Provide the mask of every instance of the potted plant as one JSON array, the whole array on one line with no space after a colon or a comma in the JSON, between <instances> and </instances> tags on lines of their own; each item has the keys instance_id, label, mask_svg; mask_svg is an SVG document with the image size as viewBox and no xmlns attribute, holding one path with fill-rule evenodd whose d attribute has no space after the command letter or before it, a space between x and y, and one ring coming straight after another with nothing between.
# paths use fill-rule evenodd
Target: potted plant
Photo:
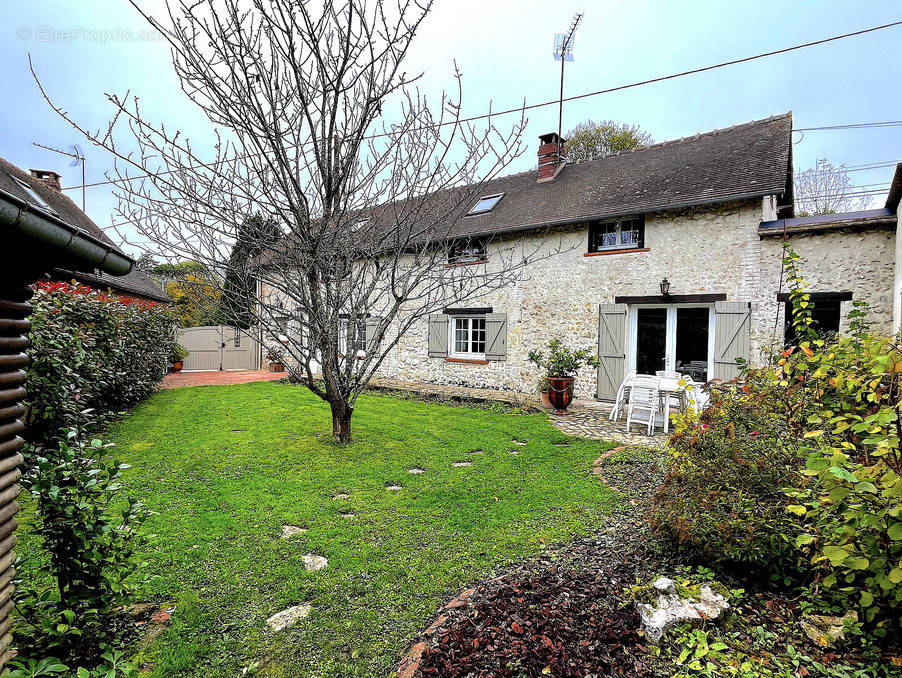
<instances>
[{"instance_id":1,"label":"potted plant","mask_svg":"<svg viewBox=\"0 0 902 678\"><path fill-rule=\"evenodd\" d=\"M529 352L528 359L538 367L546 372L545 380L548 386L548 399L555 415L564 415L573 398L573 389L574 375L585 365L593 367L598 367L598 359L587 350L583 349L574 351L563 345L561 338L553 338L548 346L548 356L542 351L534 350Z\"/></svg>"},{"instance_id":2,"label":"potted plant","mask_svg":"<svg viewBox=\"0 0 902 678\"><path fill-rule=\"evenodd\" d=\"M285 346L271 344L266 347L266 357L269 364L269 368L270 372L285 372L285 367L284 362L285 350Z\"/></svg>"},{"instance_id":3,"label":"potted plant","mask_svg":"<svg viewBox=\"0 0 902 678\"><path fill-rule=\"evenodd\" d=\"M170 355L170 360L172 365L171 370L176 373L182 371L184 359L189 355L189 352L181 346L177 344L175 344Z\"/></svg>"}]
</instances>

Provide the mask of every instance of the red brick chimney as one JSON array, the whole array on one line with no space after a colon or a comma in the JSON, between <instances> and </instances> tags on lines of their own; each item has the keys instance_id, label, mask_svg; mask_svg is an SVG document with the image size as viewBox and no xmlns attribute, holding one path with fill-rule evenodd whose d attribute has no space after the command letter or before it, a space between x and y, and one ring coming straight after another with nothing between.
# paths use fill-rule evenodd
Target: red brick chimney
<instances>
[{"instance_id":1,"label":"red brick chimney","mask_svg":"<svg viewBox=\"0 0 902 678\"><path fill-rule=\"evenodd\" d=\"M40 181L49 187L61 193L61 175L53 170L47 170L29 169L30 173L32 177Z\"/></svg>"},{"instance_id":2,"label":"red brick chimney","mask_svg":"<svg viewBox=\"0 0 902 678\"><path fill-rule=\"evenodd\" d=\"M540 136L540 145L538 151L538 169L537 182L542 183L552 181L557 175L566 163L566 157L564 147L565 140L560 137L556 132L552 132Z\"/></svg>"}]
</instances>

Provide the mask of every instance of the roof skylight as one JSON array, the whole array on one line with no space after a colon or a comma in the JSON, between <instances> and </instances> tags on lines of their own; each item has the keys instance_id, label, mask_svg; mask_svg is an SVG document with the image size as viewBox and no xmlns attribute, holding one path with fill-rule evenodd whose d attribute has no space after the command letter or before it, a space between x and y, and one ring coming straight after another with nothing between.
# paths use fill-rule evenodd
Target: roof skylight
<instances>
[{"instance_id":1,"label":"roof skylight","mask_svg":"<svg viewBox=\"0 0 902 678\"><path fill-rule=\"evenodd\" d=\"M13 177L16 182L20 187L28 196L28 202L38 208L53 215L57 214L55 210L42 198L37 193L29 184L17 178Z\"/></svg>"},{"instance_id":2,"label":"roof skylight","mask_svg":"<svg viewBox=\"0 0 902 678\"><path fill-rule=\"evenodd\" d=\"M504 196L504 193L500 193L481 197L473 207L468 211L467 216L487 213L493 210L493 209Z\"/></svg>"}]
</instances>

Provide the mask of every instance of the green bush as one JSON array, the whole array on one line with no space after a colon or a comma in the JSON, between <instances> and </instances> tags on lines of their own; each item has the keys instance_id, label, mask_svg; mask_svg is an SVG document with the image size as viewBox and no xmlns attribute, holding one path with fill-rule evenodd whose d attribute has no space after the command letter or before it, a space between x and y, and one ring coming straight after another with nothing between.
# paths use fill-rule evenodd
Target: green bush
<instances>
[{"instance_id":1,"label":"green bush","mask_svg":"<svg viewBox=\"0 0 902 678\"><path fill-rule=\"evenodd\" d=\"M655 532L669 538L681 549L715 562L743 562L778 570L782 569L794 548L796 530L786 512L788 500L781 489L790 482L795 462L795 456L779 414L771 409L766 399L745 393L715 392L708 407L698 417L691 413L675 417L675 429L669 440L670 463L664 482L654 498L650 516Z\"/></svg>"},{"instance_id":2,"label":"green bush","mask_svg":"<svg viewBox=\"0 0 902 678\"><path fill-rule=\"evenodd\" d=\"M51 584L44 586L31 581L17 583L16 606L31 630L21 634L21 647L64 655L97 649L105 640L105 623L117 605L129 604L136 590L148 581L143 569L147 563L138 555L148 539L137 530L150 513L139 501L119 498L121 474L129 466L114 460L100 440L82 443L73 431L55 449L45 448L46 456L38 457L34 466L21 481L36 501L36 531L41 537L45 559L44 567L49 572Z\"/></svg>"},{"instance_id":3,"label":"green bush","mask_svg":"<svg viewBox=\"0 0 902 678\"><path fill-rule=\"evenodd\" d=\"M64 429L94 429L113 415L134 405L152 393L166 374L175 345L175 318L165 305L113 296L82 286L64 283L41 283L36 285L33 306L30 354L32 360L27 380L26 419L30 448L38 450L54 443Z\"/></svg>"},{"instance_id":4,"label":"green bush","mask_svg":"<svg viewBox=\"0 0 902 678\"><path fill-rule=\"evenodd\" d=\"M33 582L18 582L17 609L33 630L24 639L22 646L38 650L71 652L80 646L94 646L103 641L104 623L116 606L131 602L133 594L148 581L143 572L146 563L139 554L148 539L137 530L150 513L139 501L119 498L121 474L129 466L116 461L107 451L109 446L96 439L88 443L81 442L73 431L51 453L36 459L36 464L21 481L36 501L37 533L41 536L44 554L43 568L51 577L37 579L53 583L42 588Z\"/></svg>"}]
</instances>

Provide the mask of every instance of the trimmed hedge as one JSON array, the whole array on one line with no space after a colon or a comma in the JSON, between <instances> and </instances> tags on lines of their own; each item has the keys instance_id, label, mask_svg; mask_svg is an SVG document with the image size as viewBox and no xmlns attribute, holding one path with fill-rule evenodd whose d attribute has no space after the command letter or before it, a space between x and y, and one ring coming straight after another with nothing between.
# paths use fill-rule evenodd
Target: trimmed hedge
<instances>
[{"instance_id":1,"label":"trimmed hedge","mask_svg":"<svg viewBox=\"0 0 902 678\"><path fill-rule=\"evenodd\" d=\"M44 282L35 285L30 349L31 364L28 371L26 406L27 437L31 448L37 450L56 443L64 429L94 431L117 414L133 406L152 393L166 374L176 341L174 314L163 304L116 296L74 283Z\"/></svg>"}]
</instances>

